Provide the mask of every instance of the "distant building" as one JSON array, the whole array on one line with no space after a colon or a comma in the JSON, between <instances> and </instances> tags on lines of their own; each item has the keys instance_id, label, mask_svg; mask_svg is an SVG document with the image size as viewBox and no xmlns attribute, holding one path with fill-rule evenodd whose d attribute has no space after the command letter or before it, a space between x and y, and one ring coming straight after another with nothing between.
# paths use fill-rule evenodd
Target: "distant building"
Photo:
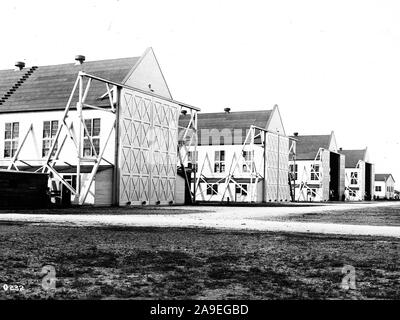
<instances>
[{"instance_id":1,"label":"distant building","mask_svg":"<svg viewBox=\"0 0 400 320\"><path fill-rule=\"evenodd\" d=\"M198 144L197 149L189 148L187 153L183 153L179 156L184 158L187 166L192 172L189 178L196 187L196 201L263 202L290 201L290 194L288 180L288 167L289 139L286 135L278 107L276 106L271 110L267 110L232 112L227 108L225 112L211 113L197 113ZM190 120L190 115L182 114L179 120L180 127L185 128Z\"/></svg>"},{"instance_id":2,"label":"distant building","mask_svg":"<svg viewBox=\"0 0 400 320\"><path fill-rule=\"evenodd\" d=\"M292 180L291 184L295 190L295 201L325 201L332 200L336 201L341 200L344 194L345 186L345 156L340 154L337 147L335 135L333 131L328 135L299 135L296 133L292 138L296 140L296 147L290 155L290 169Z\"/></svg>"},{"instance_id":3,"label":"distant building","mask_svg":"<svg viewBox=\"0 0 400 320\"><path fill-rule=\"evenodd\" d=\"M370 163L367 148L359 150L344 150L340 149L339 152L345 156L345 187L347 191L346 194L348 194L348 200L357 201L367 200L371 200L373 196L374 192L374 165Z\"/></svg>"},{"instance_id":4,"label":"distant building","mask_svg":"<svg viewBox=\"0 0 400 320\"><path fill-rule=\"evenodd\" d=\"M395 198L395 194L394 185L395 181L392 175L393 174L375 174L375 192L374 194L377 199L393 199Z\"/></svg>"}]
</instances>

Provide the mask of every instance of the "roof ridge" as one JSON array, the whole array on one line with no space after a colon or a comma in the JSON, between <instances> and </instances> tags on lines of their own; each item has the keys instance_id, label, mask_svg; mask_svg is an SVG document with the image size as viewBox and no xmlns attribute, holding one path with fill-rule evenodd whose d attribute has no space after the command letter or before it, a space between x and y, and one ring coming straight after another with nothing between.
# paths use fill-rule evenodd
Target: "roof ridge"
<instances>
[{"instance_id":1,"label":"roof ridge","mask_svg":"<svg viewBox=\"0 0 400 320\"><path fill-rule=\"evenodd\" d=\"M269 111L273 112L273 109L266 109L264 110L248 110L234 111L224 112L226 111L210 112L201 112L197 113L200 115L201 113L202 115L207 114L233 114L242 113L257 112L259 113Z\"/></svg>"},{"instance_id":2,"label":"roof ridge","mask_svg":"<svg viewBox=\"0 0 400 320\"><path fill-rule=\"evenodd\" d=\"M14 94L21 85L31 76L38 67L37 66L33 66L27 70L13 85L0 99L0 106L13 94Z\"/></svg>"},{"instance_id":3,"label":"roof ridge","mask_svg":"<svg viewBox=\"0 0 400 320\"><path fill-rule=\"evenodd\" d=\"M113 58L106 59L92 60L85 60L84 64L91 63L109 61L124 60L129 59L133 59L140 58L137 56L133 56L131 57ZM70 62L66 63L59 63L43 65L39 65L39 67L47 67L60 66L73 65L77 64L74 62Z\"/></svg>"}]
</instances>

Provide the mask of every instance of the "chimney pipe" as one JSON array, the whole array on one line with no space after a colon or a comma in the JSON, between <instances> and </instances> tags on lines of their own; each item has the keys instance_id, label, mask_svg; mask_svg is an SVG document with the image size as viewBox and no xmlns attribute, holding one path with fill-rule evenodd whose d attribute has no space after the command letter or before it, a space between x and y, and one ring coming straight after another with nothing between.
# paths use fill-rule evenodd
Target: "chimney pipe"
<instances>
[{"instance_id":1,"label":"chimney pipe","mask_svg":"<svg viewBox=\"0 0 400 320\"><path fill-rule=\"evenodd\" d=\"M85 56L83 55L77 55L75 56L76 64L77 65L81 65L83 64L85 60Z\"/></svg>"},{"instance_id":2,"label":"chimney pipe","mask_svg":"<svg viewBox=\"0 0 400 320\"><path fill-rule=\"evenodd\" d=\"M22 70L25 66L25 62L19 61L18 60L15 64L16 70Z\"/></svg>"},{"instance_id":3,"label":"chimney pipe","mask_svg":"<svg viewBox=\"0 0 400 320\"><path fill-rule=\"evenodd\" d=\"M339 151L343 151L343 148L341 147L340 146Z\"/></svg>"},{"instance_id":4,"label":"chimney pipe","mask_svg":"<svg viewBox=\"0 0 400 320\"><path fill-rule=\"evenodd\" d=\"M224 108L225 113L230 113L231 108Z\"/></svg>"},{"instance_id":5,"label":"chimney pipe","mask_svg":"<svg viewBox=\"0 0 400 320\"><path fill-rule=\"evenodd\" d=\"M298 136L298 132L294 132L294 136L298 137L296 136Z\"/></svg>"}]
</instances>

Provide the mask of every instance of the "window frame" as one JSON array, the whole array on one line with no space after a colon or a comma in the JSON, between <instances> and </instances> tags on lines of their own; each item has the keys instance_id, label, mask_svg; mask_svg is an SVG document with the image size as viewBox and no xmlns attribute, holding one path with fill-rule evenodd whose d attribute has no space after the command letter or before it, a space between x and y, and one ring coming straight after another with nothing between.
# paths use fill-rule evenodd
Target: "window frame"
<instances>
[{"instance_id":1,"label":"window frame","mask_svg":"<svg viewBox=\"0 0 400 320\"><path fill-rule=\"evenodd\" d=\"M209 195L217 195L218 193L218 184L216 183L212 184L214 183L208 183L206 187L206 194Z\"/></svg>"},{"instance_id":2,"label":"window frame","mask_svg":"<svg viewBox=\"0 0 400 320\"><path fill-rule=\"evenodd\" d=\"M214 155L214 173L224 173L225 171L225 150L215 150Z\"/></svg>"},{"instance_id":3,"label":"window frame","mask_svg":"<svg viewBox=\"0 0 400 320\"><path fill-rule=\"evenodd\" d=\"M310 180L315 181L319 181L320 179L320 164L311 164Z\"/></svg>"},{"instance_id":4,"label":"window frame","mask_svg":"<svg viewBox=\"0 0 400 320\"><path fill-rule=\"evenodd\" d=\"M42 135L42 158L43 158L47 157L51 147L55 139L59 126L59 121L57 120L45 120L44 122L43 120ZM49 136L45 136L45 124L49 122L50 127L49 128ZM54 156L58 148L58 143L56 143L52 156ZM45 144L46 142L50 142L49 148L45 148ZM53 128L54 129L53 125L56 124L56 128L54 132Z\"/></svg>"},{"instance_id":5,"label":"window frame","mask_svg":"<svg viewBox=\"0 0 400 320\"><path fill-rule=\"evenodd\" d=\"M255 171L255 167L253 166L252 168L252 164L254 161L254 150L247 151L243 150L242 153L243 160L242 171L244 173L248 173L252 171L254 172Z\"/></svg>"},{"instance_id":6,"label":"window frame","mask_svg":"<svg viewBox=\"0 0 400 320\"><path fill-rule=\"evenodd\" d=\"M100 148L101 128L101 118L91 118L87 119L84 119L89 135L87 133L85 129L84 132L84 136L82 149L82 153L83 157L88 157L86 158L94 157L98 156L100 152ZM94 135L95 129L94 123L98 120L99 125L98 126L98 134ZM91 143L90 142L91 139L94 147L94 150ZM88 121L90 121L90 126L88 126ZM86 152L89 151L89 153Z\"/></svg>"},{"instance_id":7,"label":"window frame","mask_svg":"<svg viewBox=\"0 0 400 320\"><path fill-rule=\"evenodd\" d=\"M236 195L247 196L248 194L248 184L246 183L240 183L235 186L235 193Z\"/></svg>"},{"instance_id":8,"label":"window frame","mask_svg":"<svg viewBox=\"0 0 400 320\"><path fill-rule=\"evenodd\" d=\"M18 122L7 122L5 123L4 132L4 142L3 153L3 157L7 159L12 158L14 157L17 150L18 150L19 140L19 133L20 123ZM10 125L10 130L7 130L7 125ZM6 155L6 150L8 150L9 149L9 153L10 154ZM16 136L15 133L15 127L17 127ZM7 137L7 132L9 132L9 137ZM9 148L6 147L8 143L9 147Z\"/></svg>"},{"instance_id":9,"label":"window frame","mask_svg":"<svg viewBox=\"0 0 400 320\"><path fill-rule=\"evenodd\" d=\"M193 172L197 172L198 170L198 159L199 151L197 150L195 151L188 151L188 158L187 156L188 162L188 168L192 169ZM193 162L193 155L195 155L194 160Z\"/></svg>"},{"instance_id":10,"label":"window frame","mask_svg":"<svg viewBox=\"0 0 400 320\"><path fill-rule=\"evenodd\" d=\"M350 174L350 184L353 185L358 185L358 172L356 171L351 171ZM355 180L355 184L354 182Z\"/></svg>"},{"instance_id":11,"label":"window frame","mask_svg":"<svg viewBox=\"0 0 400 320\"><path fill-rule=\"evenodd\" d=\"M298 164L290 164L289 167L289 171L292 175L292 178L294 175L294 180L298 180Z\"/></svg>"}]
</instances>

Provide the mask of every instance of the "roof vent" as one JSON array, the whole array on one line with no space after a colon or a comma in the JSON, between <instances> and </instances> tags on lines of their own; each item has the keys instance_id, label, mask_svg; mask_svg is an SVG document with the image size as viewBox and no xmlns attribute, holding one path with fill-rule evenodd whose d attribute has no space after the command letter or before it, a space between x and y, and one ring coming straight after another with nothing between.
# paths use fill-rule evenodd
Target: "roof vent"
<instances>
[{"instance_id":1,"label":"roof vent","mask_svg":"<svg viewBox=\"0 0 400 320\"><path fill-rule=\"evenodd\" d=\"M294 136L296 136L297 137L299 133L298 132L294 132Z\"/></svg>"},{"instance_id":2,"label":"roof vent","mask_svg":"<svg viewBox=\"0 0 400 320\"><path fill-rule=\"evenodd\" d=\"M224 108L225 113L230 113L231 109L232 108Z\"/></svg>"},{"instance_id":3,"label":"roof vent","mask_svg":"<svg viewBox=\"0 0 400 320\"><path fill-rule=\"evenodd\" d=\"M151 84L148 84L148 87L151 92L154 92L154 88L153 90Z\"/></svg>"},{"instance_id":4,"label":"roof vent","mask_svg":"<svg viewBox=\"0 0 400 320\"><path fill-rule=\"evenodd\" d=\"M77 65L82 65L85 60L85 56L83 55L77 55L75 56L76 64Z\"/></svg>"},{"instance_id":5,"label":"roof vent","mask_svg":"<svg viewBox=\"0 0 400 320\"><path fill-rule=\"evenodd\" d=\"M16 70L22 70L25 66L25 62L19 61L18 60L15 64Z\"/></svg>"},{"instance_id":6,"label":"roof vent","mask_svg":"<svg viewBox=\"0 0 400 320\"><path fill-rule=\"evenodd\" d=\"M181 113L184 117L187 113L187 110L183 109L182 111L181 109Z\"/></svg>"},{"instance_id":7,"label":"roof vent","mask_svg":"<svg viewBox=\"0 0 400 320\"><path fill-rule=\"evenodd\" d=\"M340 146L339 151L343 151L343 148L341 147Z\"/></svg>"}]
</instances>

